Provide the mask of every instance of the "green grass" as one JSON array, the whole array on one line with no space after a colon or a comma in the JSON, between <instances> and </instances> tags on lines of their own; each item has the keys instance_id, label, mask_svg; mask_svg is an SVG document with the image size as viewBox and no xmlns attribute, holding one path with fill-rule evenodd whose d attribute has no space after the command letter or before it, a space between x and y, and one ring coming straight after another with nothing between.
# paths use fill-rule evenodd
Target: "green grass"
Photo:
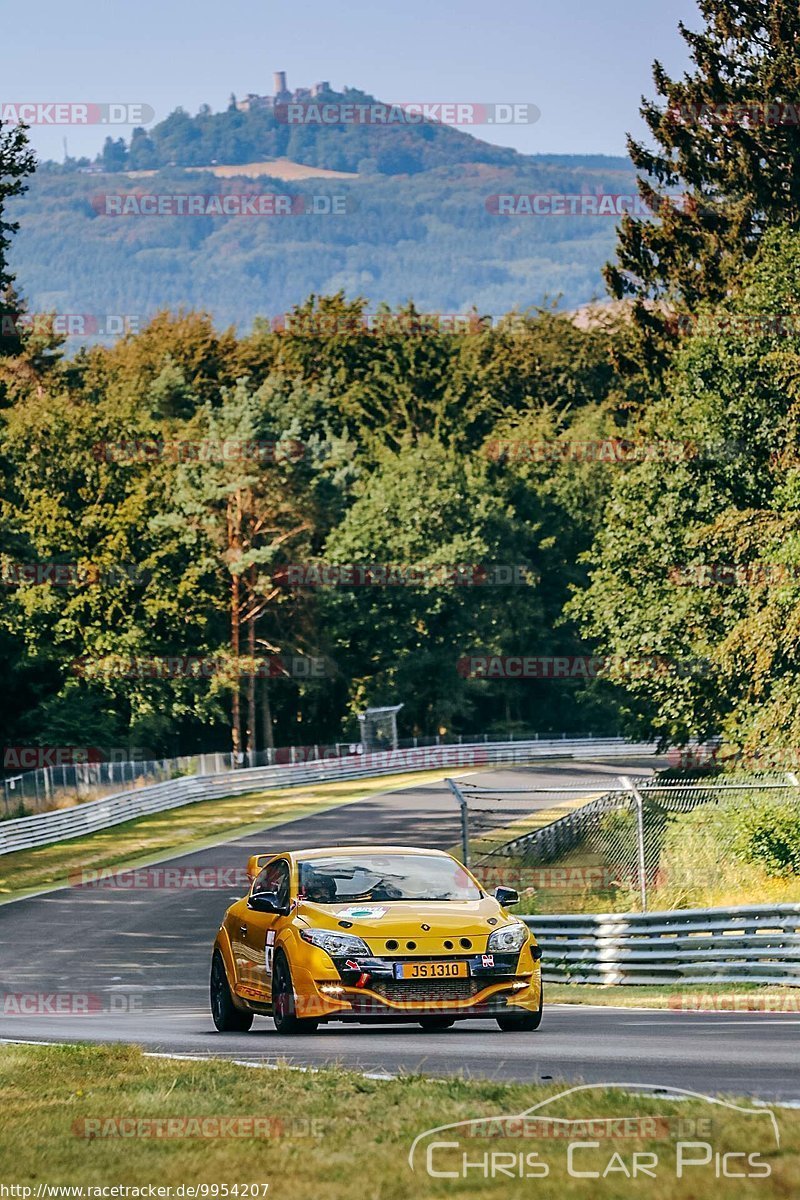
<instances>
[{"instance_id":1,"label":"green grass","mask_svg":"<svg viewBox=\"0 0 800 1200\"><path fill-rule=\"evenodd\" d=\"M617 1117L662 1118L658 1125L621 1139L602 1138L598 1150L580 1150L577 1167L602 1171L615 1153L630 1166L634 1151L657 1154L656 1178L625 1179L618 1171L598 1180L571 1178L566 1171L567 1138L546 1131L520 1138L492 1126L495 1136L462 1137L459 1151L437 1150L435 1168L460 1169L464 1149L470 1162L482 1162L484 1154L536 1154L549 1167L549 1178L485 1177L475 1168L464 1178L431 1178L425 1170L425 1142L410 1168L408 1158L413 1140L425 1131L455 1122L516 1115L571 1085L513 1085L457 1078L436 1080L413 1076L382 1082L334 1068L313 1072L250 1069L221 1060L194 1062L147 1058L136 1048L73 1046L43 1047L5 1045L0 1051L0 1096L4 1133L0 1143L0 1183L7 1185L148 1186L270 1184L266 1195L297 1200L425 1200L433 1196L460 1200L515 1200L531 1196L616 1198L643 1194L649 1200L677 1200L718 1195L767 1199L797 1195L800 1190L800 1112L776 1111L780 1147L768 1113L741 1113L700 1100L679 1101L631 1095L610 1088L574 1093L545 1110L548 1116L576 1120ZM84 1137L85 1122L114 1118L258 1118L270 1120L269 1137ZM676 1179L677 1142L706 1140L716 1152L755 1152L770 1168L770 1178L716 1180L713 1163ZM588 1135L579 1127L572 1137L584 1141ZM438 1136L454 1141L457 1131Z\"/></svg>"},{"instance_id":2,"label":"green grass","mask_svg":"<svg viewBox=\"0 0 800 1200\"><path fill-rule=\"evenodd\" d=\"M204 801L142 817L91 835L31 850L20 851L0 857L0 901L31 891L65 885L72 873L100 868L141 866L168 857L175 852L185 853L280 824L387 791L438 781L459 770L452 769L400 774L355 781L339 781L267 790L229 799Z\"/></svg>"},{"instance_id":3,"label":"green grass","mask_svg":"<svg viewBox=\"0 0 800 1200\"><path fill-rule=\"evenodd\" d=\"M641 1007L657 1009L690 1009L696 1004L701 1011L708 1011L714 1002L723 1010L728 1003L745 1011L781 1011L800 1012L800 988L719 982L712 984L641 986L545 983L545 1001L551 1004L585 1004L620 1007Z\"/></svg>"}]
</instances>

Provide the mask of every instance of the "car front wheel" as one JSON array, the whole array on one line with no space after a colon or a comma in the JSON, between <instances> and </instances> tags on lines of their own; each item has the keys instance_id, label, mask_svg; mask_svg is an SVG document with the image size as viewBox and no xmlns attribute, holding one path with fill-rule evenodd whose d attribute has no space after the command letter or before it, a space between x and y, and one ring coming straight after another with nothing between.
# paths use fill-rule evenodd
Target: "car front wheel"
<instances>
[{"instance_id":1,"label":"car front wheel","mask_svg":"<svg viewBox=\"0 0 800 1200\"><path fill-rule=\"evenodd\" d=\"M210 985L210 1001L212 1016L216 1029L221 1032L246 1032L251 1028L254 1017L252 1013L241 1010L235 1006L228 983L223 960L220 952L216 951L213 955Z\"/></svg>"},{"instance_id":2,"label":"car front wheel","mask_svg":"<svg viewBox=\"0 0 800 1200\"><path fill-rule=\"evenodd\" d=\"M506 1032L531 1032L537 1030L541 1023L543 1010L543 996L541 989L538 1011L518 1016L514 1015L501 1016L496 1019L500 1030Z\"/></svg>"},{"instance_id":3,"label":"car front wheel","mask_svg":"<svg viewBox=\"0 0 800 1200\"><path fill-rule=\"evenodd\" d=\"M318 1020L297 1018L294 991L287 959L282 954L275 959L272 989L272 1013L276 1032L280 1034L288 1034L313 1033L318 1029Z\"/></svg>"}]
</instances>

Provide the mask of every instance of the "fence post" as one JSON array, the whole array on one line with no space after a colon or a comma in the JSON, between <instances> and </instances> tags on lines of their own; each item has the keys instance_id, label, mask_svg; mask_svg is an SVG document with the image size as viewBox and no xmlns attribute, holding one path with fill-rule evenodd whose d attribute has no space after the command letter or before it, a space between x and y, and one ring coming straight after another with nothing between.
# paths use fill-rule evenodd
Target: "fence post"
<instances>
[{"instance_id":1,"label":"fence post","mask_svg":"<svg viewBox=\"0 0 800 1200\"><path fill-rule=\"evenodd\" d=\"M793 787L800 788L800 780L795 772L787 773L787 778Z\"/></svg>"},{"instance_id":2,"label":"fence post","mask_svg":"<svg viewBox=\"0 0 800 1200\"><path fill-rule=\"evenodd\" d=\"M454 779L448 778L445 781L458 803L460 808L462 854L463 862L466 867L469 867L470 850L469 843L469 834L468 811L467 801Z\"/></svg>"},{"instance_id":3,"label":"fence post","mask_svg":"<svg viewBox=\"0 0 800 1200\"><path fill-rule=\"evenodd\" d=\"M624 790L632 794L636 802L638 879L641 896L642 913L647 912L646 867L644 841L643 808L643 800L640 792L629 777L620 777Z\"/></svg>"}]
</instances>

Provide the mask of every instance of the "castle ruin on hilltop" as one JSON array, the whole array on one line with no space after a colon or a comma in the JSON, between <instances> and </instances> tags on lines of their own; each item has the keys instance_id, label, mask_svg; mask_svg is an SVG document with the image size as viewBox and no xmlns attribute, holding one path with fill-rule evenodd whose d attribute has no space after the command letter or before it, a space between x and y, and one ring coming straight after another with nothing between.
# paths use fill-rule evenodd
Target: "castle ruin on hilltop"
<instances>
[{"instance_id":1,"label":"castle ruin on hilltop","mask_svg":"<svg viewBox=\"0 0 800 1200\"><path fill-rule=\"evenodd\" d=\"M317 98L331 91L330 84L327 80L315 84L310 88L300 88L290 91L287 87L285 71L276 71L274 75L274 94L263 96L251 93L241 100L233 102L237 111L248 112L255 109L272 109L277 105L292 102L302 102Z\"/></svg>"}]
</instances>

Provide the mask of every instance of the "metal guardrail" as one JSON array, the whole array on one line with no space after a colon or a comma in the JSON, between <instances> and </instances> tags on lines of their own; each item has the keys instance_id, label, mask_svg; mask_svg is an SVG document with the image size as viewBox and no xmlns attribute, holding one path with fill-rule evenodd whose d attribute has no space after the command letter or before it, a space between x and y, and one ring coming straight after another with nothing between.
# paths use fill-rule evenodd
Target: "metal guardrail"
<instances>
[{"instance_id":1,"label":"metal guardrail","mask_svg":"<svg viewBox=\"0 0 800 1200\"><path fill-rule=\"evenodd\" d=\"M101 749L86 747L61 747L68 759L72 753L80 757L75 761L60 762L58 747L7 747L4 756L4 773L0 771L2 818L19 817L101 798L190 775L218 775L225 772L258 767L296 765L307 762L360 756L366 749L361 743L349 741L328 744L294 745L238 753L211 751L171 758L156 759L137 756L105 758ZM562 741L611 736L584 731L551 735L530 731L517 733L421 735L399 740L395 745L371 746L369 751L493 743L551 741L558 735ZM40 757L42 765L16 773L23 763L38 762Z\"/></svg>"},{"instance_id":2,"label":"metal guardrail","mask_svg":"<svg viewBox=\"0 0 800 1200\"><path fill-rule=\"evenodd\" d=\"M522 918L534 931L542 951L544 981L595 984L622 984L629 985L749 983L800 987L800 904L781 904L631 914L575 915L527 915Z\"/></svg>"},{"instance_id":3,"label":"metal guardrail","mask_svg":"<svg viewBox=\"0 0 800 1200\"><path fill-rule=\"evenodd\" d=\"M265 766L214 775L186 777L98 799L65 809L0 822L0 855L84 836L146 815L197 802L238 796L256 791L317 782L365 778L408 771L505 763L517 763L539 758L594 758L656 753L654 743L632 744L621 738L604 739L560 739L430 747L384 752L284 766Z\"/></svg>"}]
</instances>

